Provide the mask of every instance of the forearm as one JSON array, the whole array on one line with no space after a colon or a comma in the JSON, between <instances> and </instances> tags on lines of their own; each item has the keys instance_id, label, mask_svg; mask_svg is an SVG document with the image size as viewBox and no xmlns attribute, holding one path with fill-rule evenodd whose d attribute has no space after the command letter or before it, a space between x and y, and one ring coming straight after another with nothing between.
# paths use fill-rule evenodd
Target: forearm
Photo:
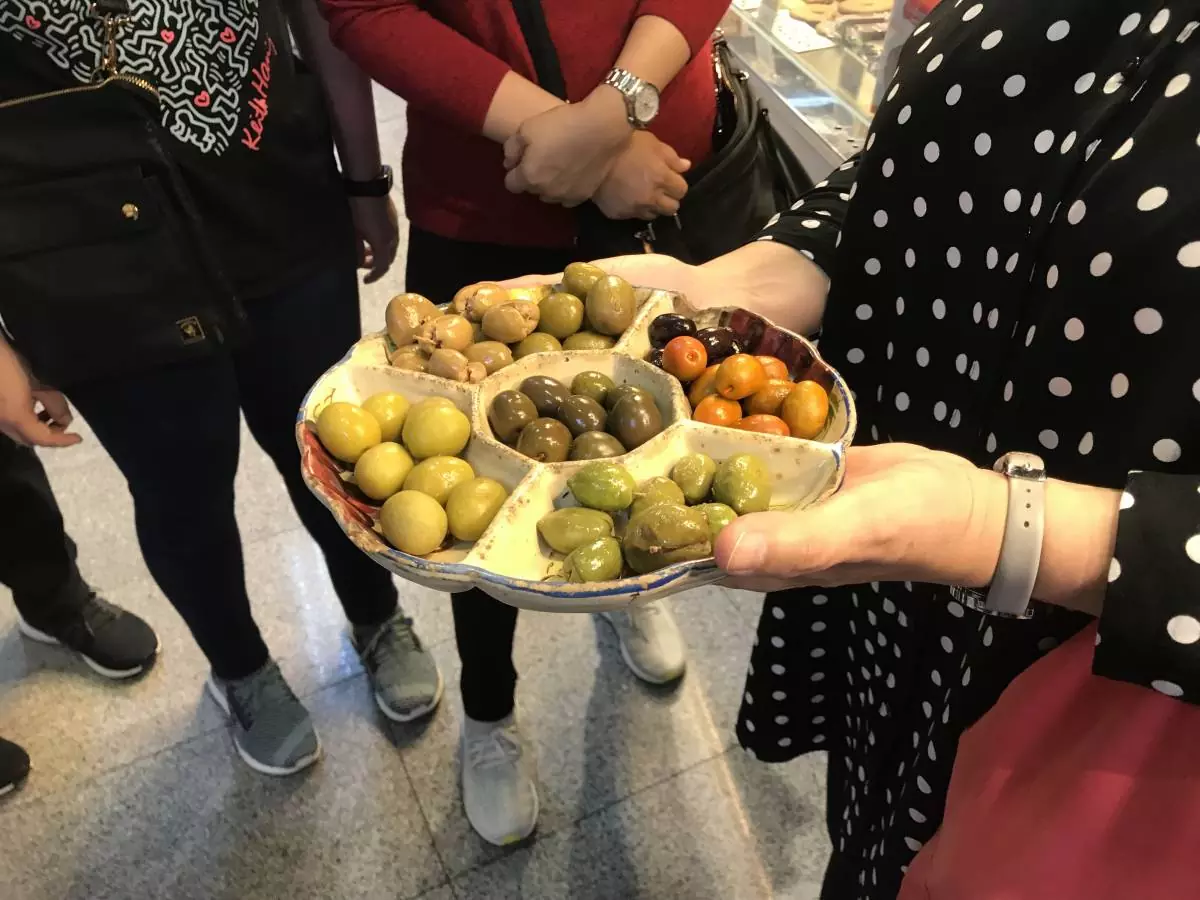
<instances>
[{"instance_id":1,"label":"forearm","mask_svg":"<svg viewBox=\"0 0 1200 900\"><path fill-rule=\"evenodd\" d=\"M347 177L358 180L368 180L377 176L382 165L370 78L351 60L332 44L326 22L321 17L314 0L293 0L288 5L290 22L305 61L316 71L326 94L337 149L343 172Z\"/></svg>"},{"instance_id":2,"label":"forearm","mask_svg":"<svg viewBox=\"0 0 1200 900\"><path fill-rule=\"evenodd\" d=\"M523 122L532 117L564 104L561 100L510 69L504 76L497 87L487 111L482 130L485 137L502 144L515 134Z\"/></svg>"},{"instance_id":3,"label":"forearm","mask_svg":"<svg viewBox=\"0 0 1200 900\"><path fill-rule=\"evenodd\" d=\"M720 285L721 290L705 291L705 295L713 298L712 305L741 307L764 316L782 327L800 334L811 334L819 330L828 293L829 281L819 267L799 252L779 243L760 241L752 243L702 265L699 274L702 281Z\"/></svg>"},{"instance_id":4,"label":"forearm","mask_svg":"<svg viewBox=\"0 0 1200 900\"><path fill-rule=\"evenodd\" d=\"M624 69L656 86L660 90L664 89L684 67L691 57L692 51L686 37L674 23L656 15L643 15L636 19L628 37L615 63L616 67Z\"/></svg>"}]
</instances>

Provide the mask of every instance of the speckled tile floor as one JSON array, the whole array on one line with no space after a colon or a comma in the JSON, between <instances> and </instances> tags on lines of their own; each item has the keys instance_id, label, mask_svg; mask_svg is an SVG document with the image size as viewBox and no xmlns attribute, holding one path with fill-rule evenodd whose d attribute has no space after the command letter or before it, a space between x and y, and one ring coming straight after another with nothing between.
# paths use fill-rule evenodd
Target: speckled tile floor
<instances>
[{"instance_id":1,"label":"speckled tile floor","mask_svg":"<svg viewBox=\"0 0 1200 900\"><path fill-rule=\"evenodd\" d=\"M689 674L676 690L648 690L627 673L610 630L587 616L522 615L516 648L523 720L537 747L543 804L539 834L526 846L500 851L476 839L462 814L457 791L458 665L448 604L436 593L401 582L403 601L446 672L449 688L439 714L423 725L395 726L376 714L317 550L300 527L271 464L246 434L237 484L237 501L255 613L285 672L312 711L327 751L320 766L287 781L257 776L237 760L216 709L201 692L205 662L144 568L134 536L130 502L116 469L96 442L45 458L86 576L111 599L148 617L162 634L163 657L147 679L114 688L62 653L20 639L11 602L0 596L0 733L24 744L34 758L34 772L23 790L0 802L0 896L7 900L184 900L188 898L370 898L582 900L812 900L827 852L823 829L823 757L772 767L757 764L736 748L732 729L759 598L715 588L675 598L674 606L691 648ZM377 102L386 157L397 162L404 135L403 105L382 91ZM401 263L382 282L362 290L363 321L376 328L386 301L403 284Z\"/></svg>"}]
</instances>

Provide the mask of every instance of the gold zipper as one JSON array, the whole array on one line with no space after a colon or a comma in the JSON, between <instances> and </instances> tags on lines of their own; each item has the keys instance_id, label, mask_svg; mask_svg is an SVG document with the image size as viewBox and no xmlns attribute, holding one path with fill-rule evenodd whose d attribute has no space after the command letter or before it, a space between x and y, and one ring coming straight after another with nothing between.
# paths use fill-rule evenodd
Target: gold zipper
<instances>
[{"instance_id":1,"label":"gold zipper","mask_svg":"<svg viewBox=\"0 0 1200 900\"><path fill-rule=\"evenodd\" d=\"M106 76L99 81L32 95L15 98L0 102L0 109L9 108L29 103L77 93L96 91L108 86L114 82L126 82L150 93L157 99L158 93L157 89L151 82L136 76L118 73Z\"/></svg>"}]
</instances>

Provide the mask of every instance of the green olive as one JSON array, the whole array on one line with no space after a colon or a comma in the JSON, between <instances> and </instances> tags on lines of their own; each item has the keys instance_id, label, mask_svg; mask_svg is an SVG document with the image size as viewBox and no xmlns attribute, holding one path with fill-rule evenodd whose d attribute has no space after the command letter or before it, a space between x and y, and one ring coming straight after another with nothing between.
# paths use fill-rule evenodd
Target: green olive
<instances>
[{"instance_id":1,"label":"green olive","mask_svg":"<svg viewBox=\"0 0 1200 900\"><path fill-rule=\"evenodd\" d=\"M414 465L412 458L401 445L391 442L386 442L375 445L363 453L355 464L355 483L364 495L375 501L383 501L399 491Z\"/></svg>"},{"instance_id":2,"label":"green olive","mask_svg":"<svg viewBox=\"0 0 1200 900\"><path fill-rule=\"evenodd\" d=\"M568 486L573 496L582 506L607 512L617 512L627 509L633 501L636 484L632 476L622 465L605 461L596 461L588 464L568 479Z\"/></svg>"},{"instance_id":3,"label":"green olive","mask_svg":"<svg viewBox=\"0 0 1200 900\"><path fill-rule=\"evenodd\" d=\"M603 432L592 431L583 433L574 439L569 458L573 461L592 460L616 457L628 452L615 437Z\"/></svg>"},{"instance_id":4,"label":"green olive","mask_svg":"<svg viewBox=\"0 0 1200 900\"><path fill-rule=\"evenodd\" d=\"M604 406L607 394L617 386L609 376L595 371L586 371L578 374L572 380L570 390L572 394L589 397Z\"/></svg>"},{"instance_id":5,"label":"green olive","mask_svg":"<svg viewBox=\"0 0 1200 900\"><path fill-rule=\"evenodd\" d=\"M592 329L600 333L615 336L621 335L631 324L636 310L636 300L634 290L631 284L618 276L607 276L594 284L588 292L586 303L587 319Z\"/></svg>"},{"instance_id":6,"label":"green olive","mask_svg":"<svg viewBox=\"0 0 1200 900\"><path fill-rule=\"evenodd\" d=\"M380 526L385 538L397 549L416 556L424 556L439 548L445 539L448 527L447 516L440 504L426 494L415 491L405 490L394 495L385 502L380 512Z\"/></svg>"},{"instance_id":7,"label":"green olive","mask_svg":"<svg viewBox=\"0 0 1200 900\"><path fill-rule=\"evenodd\" d=\"M577 548L568 555L563 564L563 575L569 582L580 583L589 583L615 580L619 578L622 570L622 556L621 545L615 538L604 537Z\"/></svg>"},{"instance_id":8,"label":"green olive","mask_svg":"<svg viewBox=\"0 0 1200 900\"><path fill-rule=\"evenodd\" d=\"M591 288L595 283L605 277L604 271L598 267L589 263L576 262L568 265L563 272L563 287L565 291L574 295L580 299L586 299Z\"/></svg>"},{"instance_id":9,"label":"green olive","mask_svg":"<svg viewBox=\"0 0 1200 900\"><path fill-rule=\"evenodd\" d=\"M581 331L570 336L563 341L563 349L569 351L603 350L612 348L615 344L615 338L589 331Z\"/></svg>"},{"instance_id":10,"label":"green olive","mask_svg":"<svg viewBox=\"0 0 1200 900\"><path fill-rule=\"evenodd\" d=\"M539 330L562 340L579 331L582 325L584 314L584 304L580 299L569 293L556 292L541 300Z\"/></svg>"},{"instance_id":11,"label":"green olive","mask_svg":"<svg viewBox=\"0 0 1200 900\"><path fill-rule=\"evenodd\" d=\"M544 541L556 552L567 554L584 544L613 534L614 526L612 518L606 512L580 507L568 507L555 510L540 519L537 524L537 531Z\"/></svg>"},{"instance_id":12,"label":"green olive","mask_svg":"<svg viewBox=\"0 0 1200 900\"><path fill-rule=\"evenodd\" d=\"M345 463L355 463L367 449L381 442L382 434L379 422L369 413L357 405L344 402L336 402L328 405L317 418L316 429L319 440L333 456Z\"/></svg>"},{"instance_id":13,"label":"green olive","mask_svg":"<svg viewBox=\"0 0 1200 900\"><path fill-rule=\"evenodd\" d=\"M435 456L421 461L410 471L403 484L403 490L420 492L429 496L441 505L445 505L452 490L459 484L474 478L475 474L470 464L461 458L445 456Z\"/></svg>"},{"instance_id":14,"label":"green olive","mask_svg":"<svg viewBox=\"0 0 1200 900\"><path fill-rule=\"evenodd\" d=\"M631 518L655 505L662 503L681 505L685 503L683 492L676 483L669 478L662 476L655 476L641 483L635 491L634 501L628 512Z\"/></svg>"},{"instance_id":15,"label":"green olive","mask_svg":"<svg viewBox=\"0 0 1200 900\"><path fill-rule=\"evenodd\" d=\"M730 507L725 504L713 502L700 504L694 508L703 512L708 522L711 536L714 540L722 529L737 518L737 513Z\"/></svg>"},{"instance_id":16,"label":"green olive","mask_svg":"<svg viewBox=\"0 0 1200 900\"><path fill-rule=\"evenodd\" d=\"M508 493L504 486L490 478L478 477L458 484L450 493L445 506L450 531L457 540L475 542L482 536L508 497Z\"/></svg>"},{"instance_id":17,"label":"green olive","mask_svg":"<svg viewBox=\"0 0 1200 900\"><path fill-rule=\"evenodd\" d=\"M680 505L659 503L631 518L625 532L623 546L626 560L635 572L644 573L680 562L705 558L713 554L708 521L703 512Z\"/></svg>"},{"instance_id":18,"label":"green olive","mask_svg":"<svg viewBox=\"0 0 1200 900\"><path fill-rule=\"evenodd\" d=\"M470 437L471 427L469 418L445 398L432 398L413 405L406 419L402 432L403 443L415 460L436 456L455 456L464 449Z\"/></svg>"},{"instance_id":19,"label":"green olive","mask_svg":"<svg viewBox=\"0 0 1200 900\"><path fill-rule=\"evenodd\" d=\"M520 341L513 350L514 359L520 359L533 353L554 352L561 351L562 347L557 338L550 334L541 332L534 332Z\"/></svg>"},{"instance_id":20,"label":"green olive","mask_svg":"<svg viewBox=\"0 0 1200 900\"><path fill-rule=\"evenodd\" d=\"M701 504L709 495L716 471L716 463L709 457L701 452L681 457L671 469L671 478L681 489L688 504Z\"/></svg>"},{"instance_id":21,"label":"green olive","mask_svg":"<svg viewBox=\"0 0 1200 900\"><path fill-rule=\"evenodd\" d=\"M770 473L765 463L759 458L750 454L738 454L718 464L712 488L713 499L730 507L739 515L765 511L769 508L771 496Z\"/></svg>"}]
</instances>

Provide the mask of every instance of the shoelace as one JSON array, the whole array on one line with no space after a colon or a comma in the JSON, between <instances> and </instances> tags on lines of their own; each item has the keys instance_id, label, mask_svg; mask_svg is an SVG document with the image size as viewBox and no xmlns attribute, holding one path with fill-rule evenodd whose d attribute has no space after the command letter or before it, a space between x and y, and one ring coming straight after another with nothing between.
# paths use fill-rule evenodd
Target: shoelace
<instances>
[{"instance_id":1,"label":"shoelace","mask_svg":"<svg viewBox=\"0 0 1200 900\"><path fill-rule=\"evenodd\" d=\"M521 748L516 738L505 729L495 729L486 734L469 740L466 747L467 761L470 768L482 770L487 770L518 761L521 756Z\"/></svg>"},{"instance_id":2,"label":"shoelace","mask_svg":"<svg viewBox=\"0 0 1200 900\"><path fill-rule=\"evenodd\" d=\"M363 655L375 669L380 669L394 663L398 664L407 654L421 651L422 646L413 628L413 619L398 614L380 628L363 651Z\"/></svg>"},{"instance_id":3,"label":"shoelace","mask_svg":"<svg viewBox=\"0 0 1200 900\"><path fill-rule=\"evenodd\" d=\"M232 708L240 724L248 730L260 722L273 729L284 720L283 712L291 708L296 699L277 666L272 664L265 670L250 679L243 680L230 686L229 694Z\"/></svg>"},{"instance_id":4,"label":"shoelace","mask_svg":"<svg viewBox=\"0 0 1200 900\"><path fill-rule=\"evenodd\" d=\"M117 619L122 614L119 609L101 597L93 593L83 607L82 612L82 617L89 631L94 635L100 632L103 628Z\"/></svg>"}]
</instances>

